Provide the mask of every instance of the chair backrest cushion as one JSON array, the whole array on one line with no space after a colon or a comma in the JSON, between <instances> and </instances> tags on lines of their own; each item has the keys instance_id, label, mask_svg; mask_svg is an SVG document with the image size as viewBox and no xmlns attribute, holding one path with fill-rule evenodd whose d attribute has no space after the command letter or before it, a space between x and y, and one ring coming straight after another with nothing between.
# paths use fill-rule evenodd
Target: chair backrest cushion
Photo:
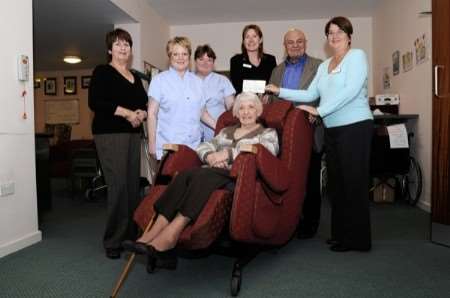
<instances>
[{"instance_id":1,"label":"chair backrest cushion","mask_svg":"<svg viewBox=\"0 0 450 298\"><path fill-rule=\"evenodd\" d=\"M263 112L259 120L265 127L270 127L276 129L279 135L281 134L285 123L286 118L290 110L294 108L291 102L282 100L278 101L264 105ZM219 133L221 129L226 128L224 127L235 125L239 123L239 120L233 116L231 111L226 111L218 118L216 127L215 134Z\"/></svg>"}]
</instances>

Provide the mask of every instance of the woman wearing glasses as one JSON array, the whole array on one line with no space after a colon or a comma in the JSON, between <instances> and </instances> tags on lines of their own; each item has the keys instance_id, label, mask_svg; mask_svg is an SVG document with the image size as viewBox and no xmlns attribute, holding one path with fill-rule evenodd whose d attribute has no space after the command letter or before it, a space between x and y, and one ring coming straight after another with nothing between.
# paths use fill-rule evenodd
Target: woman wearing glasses
<instances>
[{"instance_id":1,"label":"woman wearing glasses","mask_svg":"<svg viewBox=\"0 0 450 298\"><path fill-rule=\"evenodd\" d=\"M297 107L313 115L322 117L325 125L326 158L328 174L328 194L331 200L332 218L331 238L327 241L332 251L341 252L352 250L367 251L371 249L370 215L369 208L369 171L370 153L373 125L373 118L368 104L367 87L368 64L365 53L359 49L351 49L351 37L353 30L351 22L346 17L334 17L325 25L325 32L329 46L334 55L321 64L314 79L307 90L295 90L280 88L273 85L266 86L266 90L277 94L283 98L297 102L310 102L320 97L320 103L318 107L302 105Z\"/></svg>"}]
</instances>

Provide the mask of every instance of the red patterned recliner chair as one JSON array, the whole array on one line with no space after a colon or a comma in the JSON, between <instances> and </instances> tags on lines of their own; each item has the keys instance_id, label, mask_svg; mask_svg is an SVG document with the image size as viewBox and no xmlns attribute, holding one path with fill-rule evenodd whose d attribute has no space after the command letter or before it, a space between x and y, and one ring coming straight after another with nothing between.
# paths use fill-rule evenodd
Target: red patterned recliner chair
<instances>
[{"instance_id":1,"label":"red patterned recliner chair","mask_svg":"<svg viewBox=\"0 0 450 298\"><path fill-rule=\"evenodd\" d=\"M261 145L253 145L250 152L240 154L233 163L231 174L236 179L234 191L227 189L216 190L211 196L199 217L194 224L187 227L181 236L178 247L190 250L200 250L210 247L222 231L227 229L231 243L244 244L253 249L241 249L242 256L235 262L232 275L231 292L234 297L239 292L241 281L241 269L256 253L262 247L270 247L283 245L291 238L296 229L303 202L311 149L312 137L310 125L303 111L294 108L290 102L278 101L265 106L261 119L265 126L275 128L279 134L280 152L276 158ZM163 157L155 182L148 195L135 212L134 219L143 230L147 227L154 212L153 205L170 181L177 173L192 167L197 167L202 164L194 151L185 146L176 145L173 152L169 152ZM216 132L226 126L236 123L230 112L226 112L219 119Z\"/></svg>"}]
</instances>

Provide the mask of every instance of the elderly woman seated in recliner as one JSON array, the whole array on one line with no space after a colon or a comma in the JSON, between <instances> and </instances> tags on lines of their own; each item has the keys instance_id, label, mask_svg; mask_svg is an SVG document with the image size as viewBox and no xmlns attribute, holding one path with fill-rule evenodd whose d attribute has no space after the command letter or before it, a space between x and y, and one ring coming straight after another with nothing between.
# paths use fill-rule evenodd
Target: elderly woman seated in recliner
<instances>
[{"instance_id":1,"label":"elderly woman seated in recliner","mask_svg":"<svg viewBox=\"0 0 450 298\"><path fill-rule=\"evenodd\" d=\"M263 107L258 97L252 93L242 93L237 96L233 108L233 115L238 118L240 124L224 128L211 141L201 143L197 149L197 154L205 166L185 171L177 175L154 205L157 216L152 228L135 241L123 241L123 248L131 252L148 256L148 267L156 268L175 269L177 264L177 258L174 249L181 234L185 227L195 221L204 207L213 191L223 187L233 181L228 173L234 160L241 151L253 144L261 144L276 156L279 149L278 139L276 131L271 128L265 128L257 121L262 112Z\"/></svg>"}]
</instances>

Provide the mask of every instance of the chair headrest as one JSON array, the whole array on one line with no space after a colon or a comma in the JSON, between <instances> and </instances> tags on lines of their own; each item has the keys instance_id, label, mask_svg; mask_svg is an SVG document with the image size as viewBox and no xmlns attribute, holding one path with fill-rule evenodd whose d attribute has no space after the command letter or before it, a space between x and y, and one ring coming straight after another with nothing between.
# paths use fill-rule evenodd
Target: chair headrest
<instances>
[{"instance_id":1,"label":"chair headrest","mask_svg":"<svg viewBox=\"0 0 450 298\"><path fill-rule=\"evenodd\" d=\"M264 106L263 114L261 115L261 119L267 127L275 128L280 134L282 130L286 119L286 117L290 110L294 108L292 103L288 101L284 100L278 100Z\"/></svg>"},{"instance_id":2,"label":"chair headrest","mask_svg":"<svg viewBox=\"0 0 450 298\"><path fill-rule=\"evenodd\" d=\"M270 127L276 129L278 133L281 133L285 122L286 117L290 110L294 108L291 102L283 100L278 100L272 103L264 105L263 112L260 118L260 122L266 127ZM239 120L232 115L231 111L227 111L222 114L219 118L217 122L216 133L218 133L222 128L238 124Z\"/></svg>"}]
</instances>

